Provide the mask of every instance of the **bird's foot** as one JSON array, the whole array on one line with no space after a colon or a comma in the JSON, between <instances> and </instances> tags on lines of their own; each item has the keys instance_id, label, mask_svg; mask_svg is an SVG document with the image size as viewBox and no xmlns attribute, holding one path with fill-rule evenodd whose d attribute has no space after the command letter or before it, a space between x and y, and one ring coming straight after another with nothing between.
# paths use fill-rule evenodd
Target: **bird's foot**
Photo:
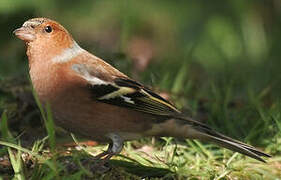
<instances>
[{"instance_id":1,"label":"bird's foot","mask_svg":"<svg viewBox=\"0 0 281 180\"><path fill-rule=\"evenodd\" d=\"M84 166L85 165L85 161L84 164L82 161L82 164L85 168L86 167L88 166L89 168L91 172L98 172L102 173L106 172L111 169L110 164L109 166L109 161L111 157L121 152L123 145L123 140L117 134L111 133L112 134L108 134L108 137L112 139L112 141L109 145L107 150L99 154L98 155L87 160L86 159L86 164L87 166ZM89 163L89 160L93 162Z\"/></svg>"}]
</instances>

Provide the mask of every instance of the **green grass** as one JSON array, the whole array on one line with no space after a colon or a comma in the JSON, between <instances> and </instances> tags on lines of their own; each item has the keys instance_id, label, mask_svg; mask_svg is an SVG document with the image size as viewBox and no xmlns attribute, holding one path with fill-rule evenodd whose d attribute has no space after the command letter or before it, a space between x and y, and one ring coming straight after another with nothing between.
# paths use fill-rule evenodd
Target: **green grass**
<instances>
[{"instance_id":1,"label":"green grass","mask_svg":"<svg viewBox=\"0 0 281 180\"><path fill-rule=\"evenodd\" d=\"M105 173L96 172L91 170L91 166L94 162L90 157L106 149L106 145L100 145L92 147L83 145L79 145L79 141L73 135L73 141L78 144L74 147L68 147L57 146L57 139L55 135L55 129L50 109L47 107L46 113L38 101L37 101L46 130L48 136L41 140L35 141L32 147L26 148L22 147L19 138L13 138L8 128L7 121L7 116L4 112L1 118L1 125L2 139L0 143L7 152L11 166L12 172L2 175L2 178L27 179L101 179L138 179L142 178L169 179L274 179L280 179L281 175L281 158L280 154L281 140L280 105L278 102L269 108L264 108L258 98L253 98L249 106L238 110L229 108L223 104L212 103L210 118L227 118L223 122L213 125L219 127L223 125L224 129L228 134L241 132L247 134L245 138L246 142L253 142L258 145L263 146L265 151L274 157L267 159L267 163L262 163L252 159L225 149L219 148L211 144L204 144L195 140L189 140L181 141L171 138L163 138L159 139L151 138L147 138L140 140L126 143L124 149L120 155L113 158L110 162L112 169ZM252 127L245 130L241 124L241 129L235 129L244 119L242 113L247 116L249 109L254 109L252 116L260 120ZM236 119L236 123L232 123L227 116L231 116L234 112L240 114ZM253 96L250 91L249 99L260 96ZM216 94L214 98L221 99L220 94ZM218 93L219 90L213 87L214 93ZM221 107L225 111L219 111ZM177 87L180 85L176 84L173 86ZM81 163L88 159L86 163ZM231 132L227 131L232 128Z\"/></svg>"}]
</instances>

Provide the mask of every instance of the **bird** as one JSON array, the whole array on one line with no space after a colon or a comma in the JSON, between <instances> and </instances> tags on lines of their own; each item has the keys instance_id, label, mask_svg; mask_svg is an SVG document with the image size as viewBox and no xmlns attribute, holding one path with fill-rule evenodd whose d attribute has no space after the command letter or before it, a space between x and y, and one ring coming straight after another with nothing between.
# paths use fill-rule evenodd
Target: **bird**
<instances>
[{"instance_id":1,"label":"bird","mask_svg":"<svg viewBox=\"0 0 281 180\"><path fill-rule=\"evenodd\" d=\"M214 143L220 146L253 158L262 162L266 162L263 157L272 157L250 145L231 138L220 133L203 123L185 115L169 101L163 98L159 95L139 82L134 80L121 72L100 58L92 54L79 46L70 33L60 24L54 20L42 17L40 18L33 18L24 22L22 26L13 32L17 37L25 42L27 49L26 53L28 58L30 79L37 95L40 101L43 105L49 104L54 118L55 124L62 127L68 131L78 134L90 139L109 144L107 150L96 156L105 161L108 162L112 156L119 154L123 148L124 142L145 137L172 137L184 139L196 139Z\"/></svg>"}]
</instances>

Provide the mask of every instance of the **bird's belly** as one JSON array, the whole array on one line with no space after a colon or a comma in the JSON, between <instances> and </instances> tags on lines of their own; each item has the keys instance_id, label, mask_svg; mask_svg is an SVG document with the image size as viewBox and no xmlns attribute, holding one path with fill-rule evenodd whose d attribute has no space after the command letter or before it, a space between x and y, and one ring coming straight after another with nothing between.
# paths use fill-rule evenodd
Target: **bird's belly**
<instances>
[{"instance_id":1,"label":"bird's belly","mask_svg":"<svg viewBox=\"0 0 281 180\"><path fill-rule=\"evenodd\" d=\"M144 131L151 128L153 117L149 115L143 114L139 112L128 109L91 100L90 102L80 102L68 100L67 102L63 103L57 103L53 105L52 109L55 119L56 124L71 132L79 134L85 136L94 140L103 141L109 141L109 139L105 136L110 133L116 133L120 135L123 140L131 140L141 138ZM83 99L78 100L83 101Z\"/></svg>"}]
</instances>

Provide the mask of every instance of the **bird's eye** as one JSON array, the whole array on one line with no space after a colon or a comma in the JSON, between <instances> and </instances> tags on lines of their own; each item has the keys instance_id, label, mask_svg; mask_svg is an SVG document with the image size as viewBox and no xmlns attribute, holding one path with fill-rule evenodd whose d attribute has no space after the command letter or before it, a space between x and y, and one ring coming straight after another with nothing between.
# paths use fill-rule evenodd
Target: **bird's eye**
<instances>
[{"instance_id":1,"label":"bird's eye","mask_svg":"<svg viewBox=\"0 0 281 180\"><path fill-rule=\"evenodd\" d=\"M51 26L47 26L46 25L45 30L47 33L51 33L52 31L52 27Z\"/></svg>"}]
</instances>

